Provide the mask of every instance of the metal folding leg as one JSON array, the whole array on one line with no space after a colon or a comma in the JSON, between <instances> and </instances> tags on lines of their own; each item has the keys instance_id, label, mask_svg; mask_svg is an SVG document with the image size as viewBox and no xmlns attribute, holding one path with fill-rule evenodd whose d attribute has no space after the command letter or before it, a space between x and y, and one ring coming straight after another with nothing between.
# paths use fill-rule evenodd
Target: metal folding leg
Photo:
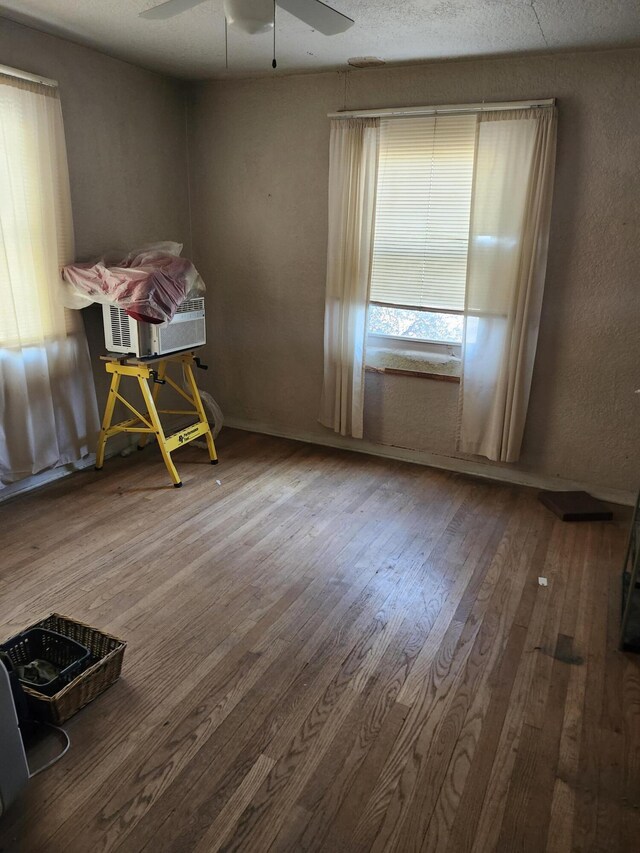
<instances>
[{"instance_id":1,"label":"metal folding leg","mask_svg":"<svg viewBox=\"0 0 640 853\"><path fill-rule=\"evenodd\" d=\"M194 353L190 352L144 361L134 358L105 357L107 372L112 374L111 383L100 432L96 457L96 470L103 467L106 442L113 435L121 433L135 433L139 434L138 447L143 449L150 435L155 435L164 461L174 486L179 487L182 483L171 456L174 450L200 437L205 437L211 463L216 465L218 460L214 441L193 373ZM158 409L157 403L160 387L167 383L190 404L190 409ZM120 392L121 380L125 377L136 379L146 408L144 412L138 411ZM160 418L160 414L196 415L196 422L170 435L166 435ZM166 374L170 364L176 364L183 372L189 393ZM134 416L115 424L112 423L115 405L118 401L125 405ZM149 378L154 380L153 390L149 386ZM157 370L152 369L152 364L158 362Z\"/></svg>"}]
</instances>

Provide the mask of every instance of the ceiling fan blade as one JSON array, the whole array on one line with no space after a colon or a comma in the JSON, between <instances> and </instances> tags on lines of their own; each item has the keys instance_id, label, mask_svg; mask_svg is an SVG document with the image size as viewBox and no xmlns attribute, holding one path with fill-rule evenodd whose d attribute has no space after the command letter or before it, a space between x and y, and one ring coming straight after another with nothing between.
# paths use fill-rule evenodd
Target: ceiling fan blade
<instances>
[{"instance_id":1,"label":"ceiling fan blade","mask_svg":"<svg viewBox=\"0 0 640 853\"><path fill-rule=\"evenodd\" d=\"M162 20L171 18L199 5L206 0L168 0L160 4L140 13L139 17L151 20Z\"/></svg>"},{"instance_id":2,"label":"ceiling fan blade","mask_svg":"<svg viewBox=\"0 0 640 853\"><path fill-rule=\"evenodd\" d=\"M355 23L352 19L327 5L319 0L276 0L278 5L313 28L326 35L334 35L345 31Z\"/></svg>"}]
</instances>

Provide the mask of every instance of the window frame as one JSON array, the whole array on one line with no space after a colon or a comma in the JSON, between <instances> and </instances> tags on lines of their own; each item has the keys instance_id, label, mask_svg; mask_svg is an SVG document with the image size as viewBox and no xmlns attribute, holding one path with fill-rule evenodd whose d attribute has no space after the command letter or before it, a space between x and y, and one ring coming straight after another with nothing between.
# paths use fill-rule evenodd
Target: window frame
<instances>
[{"instance_id":1,"label":"window frame","mask_svg":"<svg viewBox=\"0 0 640 853\"><path fill-rule=\"evenodd\" d=\"M411 338L399 336L385 335L376 333L368 332L367 337L367 346L382 346L389 349L404 350L412 350L418 353L429 353L449 355L461 358L462 344L452 343L447 343L416 338Z\"/></svg>"}]
</instances>

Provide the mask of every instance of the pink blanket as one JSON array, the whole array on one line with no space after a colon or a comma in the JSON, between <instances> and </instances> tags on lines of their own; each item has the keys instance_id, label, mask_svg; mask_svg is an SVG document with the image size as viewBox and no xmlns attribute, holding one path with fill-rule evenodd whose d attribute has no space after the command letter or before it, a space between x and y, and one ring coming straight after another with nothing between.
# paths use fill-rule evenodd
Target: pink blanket
<instances>
[{"instance_id":1,"label":"pink blanket","mask_svg":"<svg viewBox=\"0 0 640 853\"><path fill-rule=\"evenodd\" d=\"M94 301L115 303L135 319L158 324L172 319L178 307L187 296L201 295L204 291L204 284L193 264L187 259L180 257L173 247L180 244L159 244L154 246L132 252L114 266L107 266L102 259L94 263L72 264L63 268L63 277L75 291Z\"/></svg>"}]
</instances>

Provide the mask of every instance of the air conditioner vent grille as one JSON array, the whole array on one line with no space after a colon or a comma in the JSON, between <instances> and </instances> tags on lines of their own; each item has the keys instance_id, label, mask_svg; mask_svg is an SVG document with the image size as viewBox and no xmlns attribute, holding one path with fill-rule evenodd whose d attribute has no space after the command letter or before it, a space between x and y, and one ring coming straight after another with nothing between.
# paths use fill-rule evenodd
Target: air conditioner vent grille
<instances>
[{"instance_id":1,"label":"air conditioner vent grille","mask_svg":"<svg viewBox=\"0 0 640 853\"><path fill-rule=\"evenodd\" d=\"M158 329L160 348L161 352L166 352L184 349L204 344L206 340L205 320L201 318L179 323L173 323Z\"/></svg>"},{"instance_id":2,"label":"air conditioner vent grille","mask_svg":"<svg viewBox=\"0 0 640 853\"><path fill-rule=\"evenodd\" d=\"M187 299L182 302L178 308L176 313L185 313L193 311L204 311L204 298L193 298L191 299Z\"/></svg>"},{"instance_id":3,"label":"air conditioner vent grille","mask_svg":"<svg viewBox=\"0 0 640 853\"><path fill-rule=\"evenodd\" d=\"M132 344L130 331L129 318L126 311L114 305L109 305L110 316L112 337L114 345L131 348Z\"/></svg>"}]
</instances>

